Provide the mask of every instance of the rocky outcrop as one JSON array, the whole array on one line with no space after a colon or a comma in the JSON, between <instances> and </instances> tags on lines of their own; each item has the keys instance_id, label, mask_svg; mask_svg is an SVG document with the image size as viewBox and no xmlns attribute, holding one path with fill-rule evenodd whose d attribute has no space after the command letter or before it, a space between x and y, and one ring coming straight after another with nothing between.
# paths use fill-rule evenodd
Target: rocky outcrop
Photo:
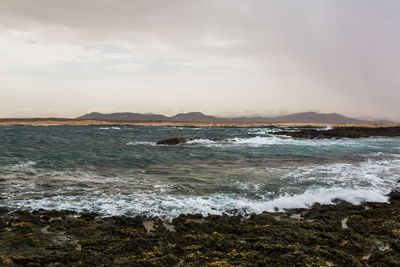
<instances>
[{"instance_id":1,"label":"rocky outcrop","mask_svg":"<svg viewBox=\"0 0 400 267\"><path fill-rule=\"evenodd\" d=\"M388 195L389 197L390 204L391 203L400 205L400 191L393 191L395 192L392 192Z\"/></svg>"},{"instance_id":2,"label":"rocky outcrop","mask_svg":"<svg viewBox=\"0 0 400 267\"><path fill-rule=\"evenodd\" d=\"M295 209L282 212L255 214L244 217L240 215L228 216L209 215L205 217L199 214L181 215L170 222L157 218L129 217L120 216L103 218L95 213L78 214L70 211L48 211L42 210L31 212L0 209L0 266L206 266L375 266L400 266L400 205L398 193L393 192L390 196L390 203L367 203L357 206L339 200L336 205L321 205L317 203L309 209Z\"/></svg>"},{"instance_id":3,"label":"rocky outcrop","mask_svg":"<svg viewBox=\"0 0 400 267\"><path fill-rule=\"evenodd\" d=\"M194 139L178 138L169 138L171 139L166 139L158 141L156 144L159 145L175 145L185 143L189 141L189 140L193 140Z\"/></svg>"},{"instance_id":4,"label":"rocky outcrop","mask_svg":"<svg viewBox=\"0 0 400 267\"><path fill-rule=\"evenodd\" d=\"M158 141L156 144L159 145L175 145L187 143L189 141L198 140L201 138L169 138L171 139L166 139ZM208 139L208 140L216 142L220 141L225 142L233 142L236 140L225 140L217 138L210 138L212 139Z\"/></svg>"},{"instance_id":5,"label":"rocky outcrop","mask_svg":"<svg viewBox=\"0 0 400 267\"><path fill-rule=\"evenodd\" d=\"M343 128L338 128L327 130L323 130L307 129L299 131L293 132L286 131L276 132L272 134L279 135L283 135L290 136L296 138L321 139L326 138L326 139L337 138L356 138L378 136L385 136L389 137L400 136L400 127L386 127L378 128L356 127L341 127Z\"/></svg>"},{"instance_id":6,"label":"rocky outcrop","mask_svg":"<svg viewBox=\"0 0 400 267\"><path fill-rule=\"evenodd\" d=\"M282 131L271 133L277 135L283 135L290 136L296 138L321 139L344 138L356 138L367 137L380 136L391 137L400 136L400 127L386 127L378 128L356 127L341 127L343 128L338 128L326 130L305 129L298 131ZM156 143L159 145L175 145L187 143L189 141L200 139L201 138L189 138L175 137L177 138L172 138L161 140ZM235 142L235 140L227 140L216 138L210 138L209 141L220 142Z\"/></svg>"}]
</instances>

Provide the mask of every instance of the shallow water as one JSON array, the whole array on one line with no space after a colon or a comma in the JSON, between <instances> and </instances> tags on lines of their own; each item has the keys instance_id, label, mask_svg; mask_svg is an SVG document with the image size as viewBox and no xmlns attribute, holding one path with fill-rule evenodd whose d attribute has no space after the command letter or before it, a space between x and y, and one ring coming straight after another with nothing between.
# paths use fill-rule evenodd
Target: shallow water
<instances>
[{"instance_id":1,"label":"shallow water","mask_svg":"<svg viewBox=\"0 0 400 267\"><path fill-rule=\"evenodd\" d=\"M271 135L277 128L209 128L121 126L115 127L93 126L0 126L0 206L30 209L67 209L81 211L95 211L107 215L142 215L172 217L182 213L220 214L224 212L258 213L267 210L307 207L315 202L329 203L338 198L357 204L366 201L387 201L386 194L392 190L400 178L400 138L374 138L323 140L301 140L288 137ZM173 146L157 146L156 141L172 137L201 138L181 145ZM209 141L212 137L222 141Z\"/></svg>"}]
</instances>

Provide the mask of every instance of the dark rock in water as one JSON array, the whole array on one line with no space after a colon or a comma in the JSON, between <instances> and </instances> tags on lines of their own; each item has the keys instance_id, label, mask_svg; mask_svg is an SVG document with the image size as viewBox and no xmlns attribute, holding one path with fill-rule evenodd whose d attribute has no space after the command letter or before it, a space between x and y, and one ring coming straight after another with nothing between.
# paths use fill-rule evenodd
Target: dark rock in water
<instances>
[{"instance_id":1,"label":"dark rock in water","mask_svg":"<svg viewBox=\"0 0 400 267\"><path fill-rule=\"evenodd\" d=\"M185 143L189 140L188 139L182 138L172 138L163 140L157 142L156 144L161 145L175 145Z\"/></svg>"},{"instance_id":2,"label":"dark rock in water","mask_svg":"<svg viewBox=\"0 0 400 267\"><path fill-rule=\"evenodd\" d=\"M0 207L0 215L1 215L5 214L9 212L9 209L5 207Z\"/></svg>"},{"instance_id":3,"label":"dark rock in water","mask_svg":"<svg viewBox=\"0 0 400 267\"><path fill-rule=\"evenodd\" d=\"M101 215L100 214L95 212L84 212L86 213L82 213L81 216L83 218L87 220L93 220L97 217Z\"/></svg>"},{"instance_id":4,"label":"dark rock in water","mask_svg":"<svg viewBox=\"0 0 400 267\"><path fill-rule=\"evenodd\" d=\"M197 140L201 138L195 137L197 138L172 138L159 141L155 144L162 145L175 145L187 143L189 141ZM234 142L237 140L228 140L217 138L212 138L208 139L208 140L216 142Z\"/></svg>"},{"instance_id":5,"label":"dark rock in water","mask_svg":"<svg viewBox=\"0 0 400 267\"><path fill-rule=\"evenodd\" d=\"M276 135L283 135L290 136L296 138L321 139L342 138L356 138L378 136L385 136L389 137L400 136L400 127L384 127L378 128L356 127L342 127L328 130L321 130L309 129L303 130L296 132L292 132L284 131L272 133Z\"/></svg>"},{"instance_id":6,"label":"dark rock in water","mask_svg":"<svg viewBox=\"0 0 400 267\"><path fill-rule=\"evenodd\" d=\"M400 204L400 191L396 191L392 192L388 194L390 203L395 203L395 202Z\"/></svg>"}]
</instances>

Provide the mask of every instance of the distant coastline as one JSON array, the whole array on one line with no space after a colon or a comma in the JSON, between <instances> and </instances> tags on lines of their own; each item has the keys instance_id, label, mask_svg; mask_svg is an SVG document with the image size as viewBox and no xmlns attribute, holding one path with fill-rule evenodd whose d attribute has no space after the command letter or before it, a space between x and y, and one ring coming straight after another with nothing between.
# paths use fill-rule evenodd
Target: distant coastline
<instances>
[{"instance_id":1,"label":"distant coastline","mask_svg":"<svg viewBox=\"0 0 400 267\"><path fill-rule=\"evenodd\" d=\"M307 112L295 113L272 117L263 117L259 116L251 117L241 117L225 118L208 115L198 112L180 113L170 117L160 114L123 112L106 114L96 112L92 112L76 118L56 118L52 117L46 118L6 118L0 119L0 125L116 125L121 126L125 125L140 126L166 126L189 127L266 127L270 126L281 127L322 127L326 126L341 127L391 127L400 126L400 123L384 120L363 120L349 117L335 113L325 113Z\"/></svg>"},{"instance_id":2,"label":"distant coastline","mask_svg":"<svg viewBox=\"0 0 400 267\"><path fill-rule=\"evenodd\" d=\"M197 121L199 122L192 121L188 122L164 121L136 121L90 120L71 119L59 118L27 118L25 119L0 119L0 125L21 125L44 126L65 126L69 125L74 126L97 126L95 125L104 126L150 126L158 127L160 126L183 127L323 127L327 126L338 127L393 127L400 126L400 123L324 123L322 122L318 123L284 122L269 123L267 122L207 122Z\"/></svg>"}]
</instances>

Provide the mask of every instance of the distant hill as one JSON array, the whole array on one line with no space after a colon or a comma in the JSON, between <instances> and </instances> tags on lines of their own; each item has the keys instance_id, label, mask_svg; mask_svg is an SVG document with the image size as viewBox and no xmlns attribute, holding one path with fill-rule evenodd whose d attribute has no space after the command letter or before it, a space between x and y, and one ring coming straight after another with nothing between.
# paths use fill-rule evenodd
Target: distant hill
<instances>
[{"instance_id":1,"label":"distant hill","mask_svg":"<svg viewBox=\"0 0 400 267\"><path fill-rule=\"evenodd\" d=\"M281 116L269 117L247 117L225 118L221 118L204 114L199 112L180 113L170 117L160 114L152 114L130 113L131 112L104 114L96 112L92 112L79 117L76 119L83 120L96 120L119 121L165 121L188 122L242 122L253 123L257 122L276 123L281 122L286 123L290 122L295 123L372 123L370 122L379 123L393 123L390 121L374 121L362 120L348 117L335 113L323 113L309 112L295 113Z\"/></svg>"},{"instance_id":2,"label":"distant hill","mask_svg":"<svg viewBox=\"0 0 400 267\"><path fill-rule=\"evenodd\" d=\"M122 121L165 121L170 120L170 118L160 114L150 114L132 113L128 112L118 113L105 114L96 112L91 112L93 113L86 114L77 118L77 119L86 120L101 120Z\"/></svg>"},{"instance_id":3,"label":"distant hill","mask_svg":"<svg viewBox=\"0 0 400 267\"><path fill-rule=\"evenodd\" d=\"M281 116L276 117L271 119L274 122L290 122L313 123L366 123L370 121L361 120L344 116L340 114L334 113L327 114L323 113L308 112L305 112L301 113L297 113Z\"/></svg>"},{"instance_id":4,"label":"distant hill","mask_svg":"<svg viewBox=\"0 0 400 267\"><path fill-rule=\"evenodd\" d=\"M199 121L204 122L216 122L223 121L223 119L217 118L213 116L205 115L203 113L199 112L180 113L175 115L176 116L169 117L159 114L150 114L132 113L126 112L122 113L118 113L104 114L96 112L91 112L93 113L86 114L75 119L86 120L101 120L124 121L167 121L190 122L195 122Z\"/></svg>"},{"instance_id":5,"label":"distant hill","mask_svg":"<svg viewBox=\"0 0 400 267\"><path fill-rule=\"evenodd\" d=\"M171 120L176 121L184 121L191 122L195 121L210 122L219 122L224 120L222 118L218 118L214 116L206 115L200 112L190 112L188 113L181 113L177 114L174 116L170 117Z\"/></svg>"}]
</instances>

